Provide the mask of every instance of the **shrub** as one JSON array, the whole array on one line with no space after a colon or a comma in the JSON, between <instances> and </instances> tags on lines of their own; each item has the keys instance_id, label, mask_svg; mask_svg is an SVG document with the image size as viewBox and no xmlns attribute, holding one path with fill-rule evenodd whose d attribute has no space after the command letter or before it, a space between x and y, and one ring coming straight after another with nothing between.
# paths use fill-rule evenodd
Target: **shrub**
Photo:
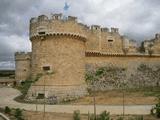
<instances>
[{"instance_id":1,"label":"shrub","mask_svg":"<svg viewBox=\"0 0 160 120\"><path fill-rule=\"evenodd\" d=\"M97 118L97 120L110 120L110 113L105 111L101 113Z\"/></svg>"},{"instance_id":2,"label":"shrub","mask_svg":"<svg viewBox=\"0 0 160 120\"><path fill-rule=\"evenodd\" d=\"M156 109L156 114L157 118L160 118L160 103L156 104L155 111Z\"/></svg>"},{"instance_id":3,"label":"shrub","mask_svg":"<svg viewBox=\"0 0 160 120\"><path fill-rule=\"evenodd\" d=\"M80 112L81 111L78 110L74 111L73 115L73 119L76 120L80 120L81 119L80 116Z\"/></svg>"},{"instance_id":4,"label":"shrub","mask_svg":"<svg viewBox=\"0 0 160 120\"><path fill-rule=\"evenodd\" d=\"M123 117L120 117L116 120L123 120Z\"/></svg>"},{"instance_id":5,"label":"shrub","mask_svg":"<svg viewBox=\"0 0 160 120\"><path fill-rule=\"evenodd\" d=\"M151 114L157 116L155 117L160 118L160 97L158 95L158 102L155 106L155 107L151 109Z\"/></svg>"},{"instance_id":6,"label":"shrub","mask_svg":"<svg viewBox=\"0 0 160 120\"><path fill-rule=\"evenodd\" d=\"M96 118L94 114L89 114L88 112L88 120L96 120Z\"/></svg>"},{"instance_id":7,"label":"shrub","mask_svg":"<svg viewBox=\"0 0 160 120\"><path fill-rule=\"evenodd\" d=\"M36 76L36 79L35 77L34 82L38 81L43 75L42 73L38 73Z\"/></svg>"},{"instance_id":8,"label":"shrub","mask_svg":"<svg viewBox=\"0 0 160 120\"><path fill-rule=\"evenodd\" d=\"M87 73L85 76L86 83L93 83L95 78L94 77L94 73Z\"/></svg>"},{"instance_id":9,"label":"shrub","mask_svg":"<svg viewBox=\"0 0 160 120\"><path fill-rule=\"evenodd\" d=\"M137 115L136 120L144 120L143 116L138 116Z\"/></svg>"},{"instance_id":10,"label":"shrub","mask_svg":"<svg viewBox=\"0 0 160 120\"><path fill-rule=\"evenodd\" d=\"M6 106L4 111L6 114L10 114L11 110L8 106Z\"/></svg>"},{"instance_id":11,"label":"shrub","mask_svg":"<svg viewBox=\"0 0 160 120\"><path fill-rule=\"evenodd\" d=\"M21 91L21 93L25 96L27 94L28 90L33 82L31 80L27 80L23 82L24 83L19 86L18 87L17 89Z\"/></svg>"},{"instance_id":12,"label":"shrub","mask_svg":"<svg viewBox=\"0 0 160 120\"><path fill-rule=\"evenodd\" d=\"M17 120L23 120L22 115L22 109L21 111L18 107L15 111L15 115L14 113L15 118L17 118Z\"/></svg>"}]
</instances>

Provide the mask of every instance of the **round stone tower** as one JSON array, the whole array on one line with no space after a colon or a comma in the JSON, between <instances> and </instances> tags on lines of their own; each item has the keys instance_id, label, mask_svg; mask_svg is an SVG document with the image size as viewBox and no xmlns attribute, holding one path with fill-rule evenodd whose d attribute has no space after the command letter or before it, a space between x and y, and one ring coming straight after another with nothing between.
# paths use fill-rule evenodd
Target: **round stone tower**
<instances>
[{"instance_id":1,"label":"round stone tower","mask_svg":"<svg viewBox=\"0 0 160 120\"><path fill-rule=\"evenodd\" d=\"M60 101L66 100L67 98L71 99L72 98L84 96L87 93L86 88L84 74L85 76L85 43L86 39L84 26L77 23L77 18L75 17L68 16L68 18L64 20L61 14L55 14L50 18L44 15L42 15L37 18L32 18L30 21L30 39L32 43L31 72L32 78L36 80L36 81L31 87L28 93L28 99L33 99L40 96L44 96L46 98L51 98L53 97Z\"/></svg>"}]
</instances>

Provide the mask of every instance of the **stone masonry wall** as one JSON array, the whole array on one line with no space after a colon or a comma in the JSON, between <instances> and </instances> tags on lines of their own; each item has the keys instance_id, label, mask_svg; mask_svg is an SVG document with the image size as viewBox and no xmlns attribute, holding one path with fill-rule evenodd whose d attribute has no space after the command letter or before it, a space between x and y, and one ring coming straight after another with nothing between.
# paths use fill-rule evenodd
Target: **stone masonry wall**
<instances>
[{"instance_id":1,"label":"stone masonry wall","mask_svg":"<svg viewBox=\"0 0 160 120\"><path fill-rule=\"evenodd\" d=\"M134 56L136 57L130 56L116 56L94 57L89 56L87 57L86 58L86 74L90 73L94 73L91 75L95 75L98 69L101 73L102 72L101 69L103 70L103 74L99 76L98 81L96 79L95 85L97 90L98 90L119 89L125 82L127 88L128 87L136 87L151 86L155 86L160 85L160 78L158 77L160 73L160 57L154 57L140 56L142 57ZM89 83L89 85L92 84L94 83Z\"/></svg>"},{"instance_id":2,"label":"stone masonry wall","mask_svg":"<svg viewBox=\"0 0 160 120\"><path fill-rule=\"evenodd\" d=\"M85 42L76 37L70 36L65 35L65 36L52 35L50 36L45 36L45 39L41 40L40 37L35 37L37 38L32 39L32 76L33 78L40 74L43 74L31 87L28 93L28 99L32 100L33 99L40 94L44 94L44 85L46 86L45 93L46 98L50 98L55 97L59 100L57 101L62 101L65 99L69 98L80 97L86 94L87 94L84 75L85 75ZM49 68L48 72L52 74L45 74L46 72L43 68L46 66L50 67Z\"/></svg>"},{"instance_id":3,"label":"stone masonry wall","mask_svg":"<svg viewBox=\"0 0 160 120\"><path fill-rule=\"evenodd\" d=\"M18 51L15 55L16 66L15 73L15 78L17 82L22 81L24 81L29 78L31 73L30 74L31 68L31 53L29 53L19 52L18 54Z\"/></svg>"}]
</instances>

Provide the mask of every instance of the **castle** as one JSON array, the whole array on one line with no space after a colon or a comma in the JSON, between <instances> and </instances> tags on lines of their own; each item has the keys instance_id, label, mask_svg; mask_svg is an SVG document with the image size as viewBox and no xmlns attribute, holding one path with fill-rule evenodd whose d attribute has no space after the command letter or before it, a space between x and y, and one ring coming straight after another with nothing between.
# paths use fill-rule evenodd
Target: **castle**
<instances>
[{"instance_id":1,"label":"castle","mask_svg":"<svg viewBox=\"0 0 160 120\"><path fill-rule=\"evenodd\" d=\"M38 79L31 87L28 92L28 98L33 99L39 95L43 95L47 98L53 96L57 96L60 100L67 97L80 97L87 94L85 80L85 75L86 65L97 66L101 66L109 64L116 66L122 66L128 68L130 72L138 65L142 63L151 64L159 64L160 58L160 34L156 34L155 38L151 40L144 41L140 49L135 41L131 40L124 36L120 35L118 28L102 28L97 25L88 26L77 22L77 18L72 16L64 17L60 14L53 14L49 19L46 15L41 15L36 18L31 18L30 23L29 37L32 43L32 53L27 53L19 52L15 53L16 67L16 80L21 81L25 80L29 78L36 79L38 76ZM44 91L44 84L45 86L45 94Z\"/></svg>"}]
</instances>

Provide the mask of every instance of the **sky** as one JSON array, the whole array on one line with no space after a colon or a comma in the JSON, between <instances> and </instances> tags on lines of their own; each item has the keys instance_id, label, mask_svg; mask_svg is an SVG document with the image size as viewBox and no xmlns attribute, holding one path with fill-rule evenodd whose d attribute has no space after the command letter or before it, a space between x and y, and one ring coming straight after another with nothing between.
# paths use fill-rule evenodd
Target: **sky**
<instances>
[{"instance_id":1,"label":"sky","mask_svg":"<svg viewBox=\"0 0 160 120\"><path fill-rule=\"evenodd\" d=\"M135 40L140 41L148 39L153 38L155 33L160 33L160 0L11 0L0 0L0 69L14 69L14 53L17 51L31 51L31 44L29 40L29 21L31 17L35 17L45 13L48 17L51 13L64 13L63 7L64 9L65 1L69 5L69 9L65 14L79 17L78 18L79 22L83 22L84 24L91 25L93 24L100 25L103 27L116 27L120 29L120 33L127 36L131 39Z\"/></svg>"}]
</instances>

